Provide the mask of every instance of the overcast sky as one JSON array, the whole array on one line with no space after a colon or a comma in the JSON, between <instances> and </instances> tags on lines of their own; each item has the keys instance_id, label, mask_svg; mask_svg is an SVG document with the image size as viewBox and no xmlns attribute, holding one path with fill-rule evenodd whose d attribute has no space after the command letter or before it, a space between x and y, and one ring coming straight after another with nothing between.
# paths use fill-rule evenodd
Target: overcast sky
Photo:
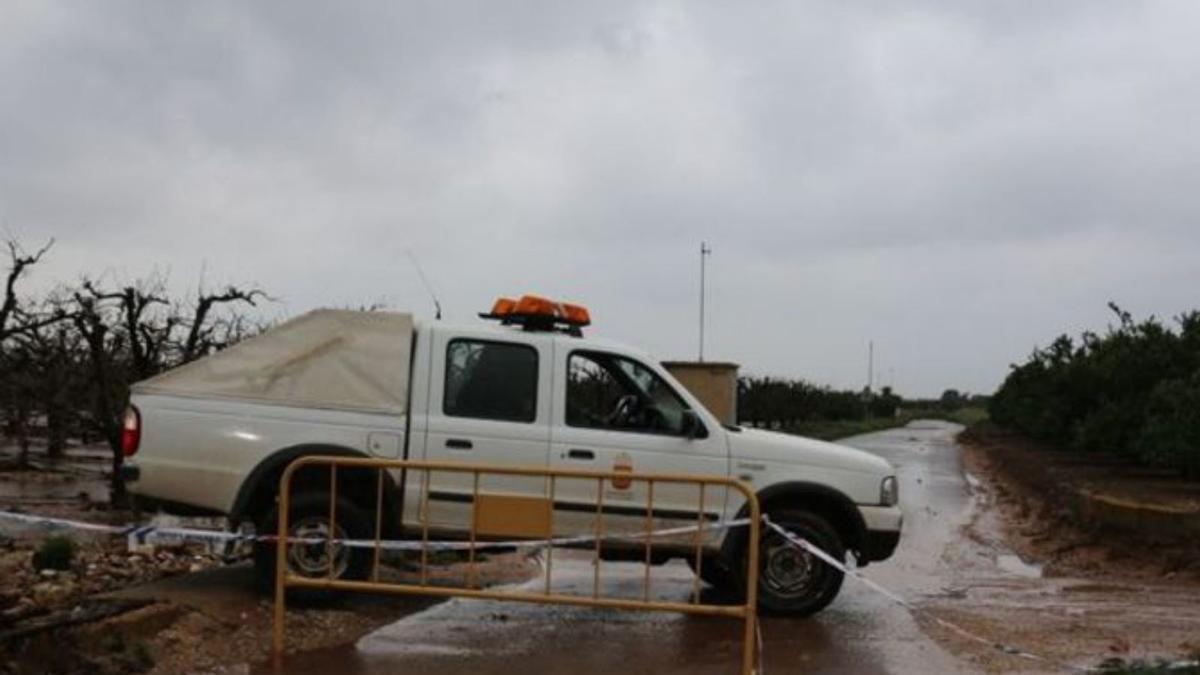
<instances>
[{"instance_id":1,"label":"overcast sky","mask_svg":"<svg viewBox=\"0 0 1200 675\"><path fill-rule=\"evenodd\" d=\"M782 2L310 3L16 2L0 3L0 232L32 245L56 237L50 261L29 281L38 288L88 272L122 280L164 270L179 289L228 281L257 283L281 299L272 314L374 302L432 317L432 308L406 252L414 252L442 300L447 319L470 320L498 295L536 292L589 305L599 334L639 345L664 359L696 356L700 241L710 243L707 357L740 362L744 372L800 377L841 387L864 385L868 340L875 340L878 379L908 394L993 390L1013 362L1059 333L1106 325L1110 298L1138 315L1172 316L1200 305L1200 39L1200 2L1176 2Z\"/></svg>"}]
</instances>

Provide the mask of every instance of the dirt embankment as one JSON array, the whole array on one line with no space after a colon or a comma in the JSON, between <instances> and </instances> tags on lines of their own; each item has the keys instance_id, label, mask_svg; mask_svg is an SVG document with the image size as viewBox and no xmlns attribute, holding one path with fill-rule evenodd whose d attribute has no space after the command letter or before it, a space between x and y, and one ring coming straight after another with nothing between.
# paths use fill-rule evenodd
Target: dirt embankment
<instances>
[{"instance_id":1,"label":"dirt embankment","mask_svg":"<svg viewBox=\"0 0 1200 675\"><path fill-rule=\"evenodd\" d=\"M926 598L922 605L935 616L975 634L972 639L933 621L923 624L930 635L978 670L989 673L1038 673L1115 666L1102 672L1127 672L1116 665L1194 659L1200 646L1200 567L1196 564L1197 542L1185 535L1169 536L1111 527L1091 519L1078 508L1081 488L1095 488L1100 482L1124 490L1133 481L1174 483L1167 478L1124 473L1120 467L1080 463L1091 458L1069 455L1002 431L978 427L957 437L974 504L960 532L940 554L946 591ZM994 645L1005 645L1032 655L1024 658Z\"/></svg>"},{"instance_id":2,"label":"dirt embankment","mask_svg":"<svg viewBox=\"0 0 1200 675\"><path fill-rule=\"evenodd\" d=\"M1200 539L1190 531L1191 519L1200 517L1200 487L1157 472L1134 469L1103 459L1060 451L1009 432L983 426L966 430L957 438L964 449L964 461L969 471L985 480L995 496L1008 542L1024 558L1044 561L1047 576L1120 576L1132 579L1176 579L1187 582L1200 580ZM1120 503L1130 510L1143 510L1189 520L1173 532L1159 520L1154 527L1138 527L1136 520L1130 525L1096 513L1091 506L1098 497L1108 503Z\"/></svg>"}]
</instances>

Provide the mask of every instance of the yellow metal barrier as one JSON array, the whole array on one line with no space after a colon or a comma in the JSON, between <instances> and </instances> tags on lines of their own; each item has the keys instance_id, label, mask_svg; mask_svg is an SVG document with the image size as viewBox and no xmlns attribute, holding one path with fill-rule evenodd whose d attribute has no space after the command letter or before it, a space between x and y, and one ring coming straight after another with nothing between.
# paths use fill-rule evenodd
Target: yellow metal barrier
<instances>
[{"instance_id":1,"label":"yellow metal barrier","mask_svg":"<svg viewBox=\"0 0 1200 675\"><path fill-rule=\"evenodd\" d=\"M289 587L362 592L472 598L650 611L673 611L691 614L737 618L743 621L741 674L750 675L755 667L760 512L756 494L749 485L729 477L619 471L597 471L331 456L306 456L291 462L280 479L272 650L276 657L283 655L286 591ZM546 548L544 591L536 592L476 588L476 548L489 538L506 537L534 543L554 537L555 496L558 481L596 481L593 531L580 534L594 539L595 574L592 596L553 592L551 584L553 548ZM650 598L650 564L653 558L654 486L695 485L699 496L693 538L695 580L690 602L655 600ZM706 528L705 493L714 487L735 490L746 498L745 594L740 605L701 603L699 574L703 563L704 536ZM644 529L633 538L644 539L646 569L641 599L601 596L601 551L607 540L604 528L605 482L621 488L644 482L646 489ZM430 543L430 476L443 471L470 477L472 513L468 541L468 588L429 584L428 570ZM419 583L387 583L379 580L380 555L385 548L383 521L385 474L396 472L420 473L419 521L421 562ZM368 580L339 579L334 575L339 469L355 471L360 491L363 471L374 471L374 541L356 542L373 550L372 570ZM306 576L292 572L288 564L289 546L313 545L312 537L299 544L295 535L289 539L293 478L300 469L316 467L328 470L329 536L322 538L329 569L322 575ZM546 480L545 496L480 491L481 479L487 476L541 478Z\"/></svg>"}]
</instances>

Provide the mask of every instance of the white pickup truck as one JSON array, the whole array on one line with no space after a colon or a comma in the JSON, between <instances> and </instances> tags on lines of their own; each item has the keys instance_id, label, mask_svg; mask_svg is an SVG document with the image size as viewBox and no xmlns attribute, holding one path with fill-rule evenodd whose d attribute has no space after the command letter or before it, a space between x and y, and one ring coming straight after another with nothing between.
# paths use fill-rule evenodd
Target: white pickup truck
<instances>
[{"instance_id":1,"label":"white pickup truck","mask_svg":"<svg viewBox=\"0 0 1200 675\"><path fill-rule=\"evenodd\" d=\"M415 321L409 313L313 310L233 347L134 385L125 420L125 473L130 491L145 503L175 513L208 513L228 516L232 527L274 531L280 472L295 458L314 454L472 462L490 464L732 476L754 486L764 513L842 560L849 551L860 565L889 558L898 543L902 519L893 467L881 458L840 445L753 429L723 426L654 359L633 348L581 335L589 319L585 309L527 296L517 302L500 300L487 321L468 326ZM760 605L766 611L807 615L828 606L840 589L843 575L764 530L761 544ZM377 477L339 470L337 524L328 523L329 478L300 479L293 489L292 534L373 538ZM432 472L428 489L431 530L437 537L462 537L469 532L472 496L469 478ZM402 472L390 477L383 498L384 537L403 538L417 531L420 484ZM562 481L555 494L555 532L591 532L598 489L593 481ZM647 518L644 483L604 485L605 532L642 531ZM715 585L735 584L745 538L739 531L714 529L705 540L704 580ZM656 527L696 523L701 509L694 490L659 490L650 516ZM702 516L712 522L738 517L745 503L739 492L723 490L706 498ZM287 562L299 574L326 574L328 547L295 545ZM332 547L336 575L359 578L368 571L369 555L362 549ZM274 545L259 545L254 557L267 588L274 572ZM500 488L544 496L546 480L513 480ZM655 545L655 563L686 556L687 548ZM609 556L620 559L622 547L605 545Z\"/></svg>"}]
</instances>

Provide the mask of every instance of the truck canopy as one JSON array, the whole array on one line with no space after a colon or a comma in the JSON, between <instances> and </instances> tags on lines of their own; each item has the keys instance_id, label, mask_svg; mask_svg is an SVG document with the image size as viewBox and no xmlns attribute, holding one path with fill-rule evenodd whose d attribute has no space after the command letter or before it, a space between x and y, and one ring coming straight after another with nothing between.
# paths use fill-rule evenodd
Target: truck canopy
<instances>
[{"instance_id":1,"label":"truck canopy","mask_svg":"<svg viewBox=\"0 0 1200 675\"><path fill-rule=\"evenodd\" d=\"M160 394L204 398L239 399L259 403L404 415L407 411L410 362L413 334L412 314L323 309L311 311L228 348L133 385L133 394Z\"/></svg>"}]
</instances>

